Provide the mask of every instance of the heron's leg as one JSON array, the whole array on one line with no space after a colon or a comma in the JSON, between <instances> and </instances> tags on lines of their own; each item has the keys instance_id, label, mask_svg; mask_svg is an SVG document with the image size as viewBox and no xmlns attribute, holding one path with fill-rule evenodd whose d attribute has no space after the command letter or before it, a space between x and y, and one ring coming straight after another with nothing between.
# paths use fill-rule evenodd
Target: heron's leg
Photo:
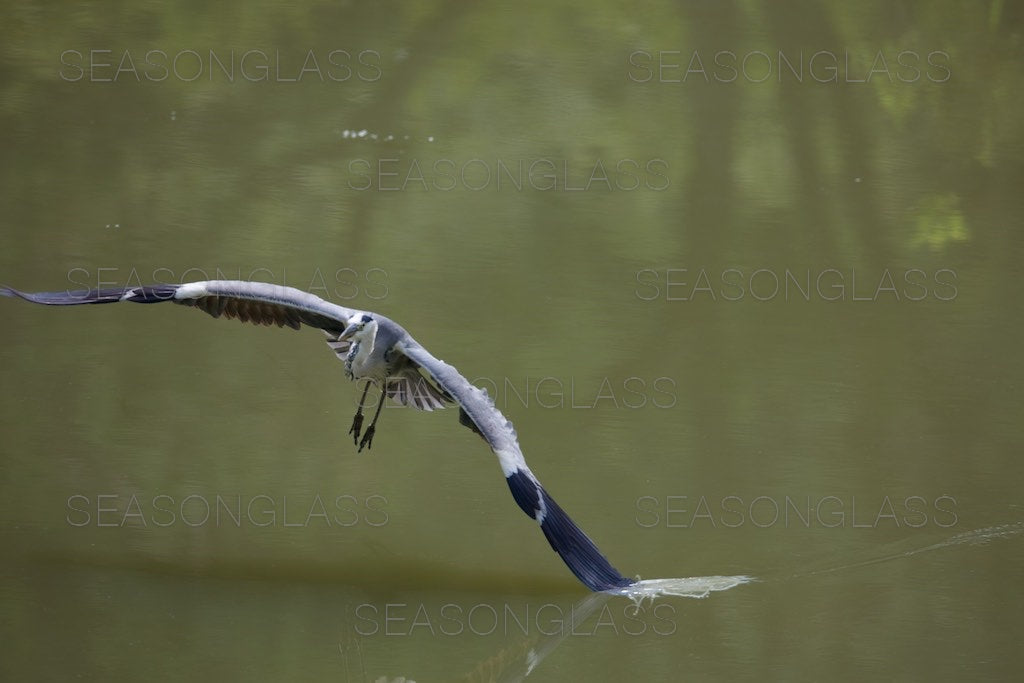
<instances>
[{"instance_id":1,"label":"heron's leg","mask_svg":"<svg viewBox=\"0 0 1024 683\"><path fill-rule=\"evenodd\" d=\"M375 426L386 398L386 392L383 386L381 389L380 399L373 419L363 435L359 445L359 452L361 452L364 446L372 449L372 440L375 433Z\"/></svg>"},{"instance_id":2,"label":"heron's leg","mask_svg":"<svg viewBox=\"0 0 1024 683\"><path fill-rule=\"evenodd\" d=\"M363 419L363 405L365 401L371 381L367 381L362 394L357 411L353 419L352 426L348 433L353 435L353 443L358 445Z\"/></svg>"}]
</instances>

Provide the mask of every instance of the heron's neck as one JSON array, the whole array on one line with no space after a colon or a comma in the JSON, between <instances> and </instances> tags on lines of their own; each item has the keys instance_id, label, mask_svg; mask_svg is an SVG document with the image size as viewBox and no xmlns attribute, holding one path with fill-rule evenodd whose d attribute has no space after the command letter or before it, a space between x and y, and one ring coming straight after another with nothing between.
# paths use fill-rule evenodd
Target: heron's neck
<instances>
[{"instance_id":1,"label":"heron's neck","mask_svg":"<svg viewBox=\"0 0 1024 683\"><path fill-rule=\"evenodd\" d=\"M376 330L372 330L370 333L357 340L354 346L354 350L353 365L357 366L361 366L367 362L373 352L375 343Z\"/></svg>"}]
</instances>

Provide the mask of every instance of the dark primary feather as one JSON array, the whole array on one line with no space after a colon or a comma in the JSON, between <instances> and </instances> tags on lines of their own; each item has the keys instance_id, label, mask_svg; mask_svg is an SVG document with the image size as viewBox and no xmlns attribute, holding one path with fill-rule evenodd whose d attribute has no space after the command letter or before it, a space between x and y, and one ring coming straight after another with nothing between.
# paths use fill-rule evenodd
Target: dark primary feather
<instances>
[{"instance_id":1,"label":"dark primary feather","mask_svg":"<svg viewBox=\"0 0 1024 683\"><path fill-rule=\"evenodd\" d=\"M47 305L72 305L114 303L124 300L140 303L159 303L173 299L177 285L152 285L154 286L111 288L106 289L27 293L4 286L0 286L0 295L18 297L31 302ZM123 299L128 292L132 293L129 298Z\"/></svg>"},{"instance_id":2,"label":"dark primary feather","mask_svg":"<svg viewBox=\"0 0 1024 683\"><path fill-rule=\"evenodd\" d=\"M624 587L633 583L610 564L594 543L574 522L546 491L533 476L518 470L506 479L515 501L528 516L537 519L543 510L540 526L551 547L582 583L592 590L601 591Z\"/></svg>"},{"instance_id":3,"label":"dark primary feather","mask_svg":"<svg viewBox=\"0 0 1024 683\"><path fill-rule=\"evenodd\" d=\"M624 587L633 584L635 580L624 577L607 559L600 551L592 540L578 527L565 511L541 487L540 494L544 500L546 508L546 515L540 526L549 543L579 580L594 591L601 591Z\"/></svg>"}]
</instances>

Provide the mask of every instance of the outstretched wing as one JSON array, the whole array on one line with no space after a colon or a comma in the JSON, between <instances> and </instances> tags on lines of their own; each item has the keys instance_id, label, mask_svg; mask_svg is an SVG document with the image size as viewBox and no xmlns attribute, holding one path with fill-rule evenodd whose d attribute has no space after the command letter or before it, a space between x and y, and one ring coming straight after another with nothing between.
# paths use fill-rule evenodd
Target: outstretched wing
<instances>
[{"instance_id":1,"label":"outstretched wing","mask_svg":"<svg viewBox=\"0 0 1024 683\"><path fill-rule=\"evenodd\" d=\"M157 303L168 302L199 308L214 317L236 318L243 322L297 329L303 324L336 333L344 329L347 319L359 311L336 305L307 292L290 287L258 282L222 280L213 280L178 284L165 284L109 289L28 293L0 285L0 295L18 297L35 303L47 305L72 305L114 303L124 301L139 303Z\"/></svg>"},{"instance_id":2,"label":"outstretched wing","mask_svg":"<svg viewBox=\"0 0 1024 683\"><path fill-rule=\"evenodd\" d=\"M496 407L486 392L472 385L452 366L436 358L410 337L398 343L398 350L418 365L460 405L460 420L483 438L497 456L507 483L515 501L526 514L537 521L552 548L581 582L594 591L612 590L631 585L634 581L624 577L612 566L593 542L549 495L526 464L513 426Z\"/></svg>"}]
</instances>

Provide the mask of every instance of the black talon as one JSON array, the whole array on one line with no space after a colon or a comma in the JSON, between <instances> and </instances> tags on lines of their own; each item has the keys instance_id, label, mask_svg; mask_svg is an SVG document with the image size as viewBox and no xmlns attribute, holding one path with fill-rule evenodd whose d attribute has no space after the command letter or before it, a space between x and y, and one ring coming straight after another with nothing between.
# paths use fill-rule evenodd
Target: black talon
<instances>
[{"instance_id":1,"label":"black talon","mask_svg":"<svg viewBox=\"0 0 1024 683\"><path fill-rule=\"evenodd\" d=\"M353 435L353 443L358 444L364 417L360 409L355 415L353 419L352 425L348 433Z\"/></svg>"},{"instance_id":2,"label":"black talon","mask_svg":"<svg viewBox=\"0 0 1024 683\"><path fill-rule=\"evenodd\" d=\"M364 433L360 441L358 451L361 452L364 447L372 449L372 440L375 433L375 426L378 419L385 400L385 391L382 389L377 407L373 419L371 423Z\"/></svg>"},{"instance_id":3,"label":"black talon","mask_svg":"<svg viewBox=\"0 0 1024 683\"><path fill-rule=\"evenodd\" d=\"M375 433L375 426L371 425L366 431L363 435L362 439L360 442L358 452L362 452L363 448L365 447L372 450L372 440Z\"/></svg>"}]
</instances>

